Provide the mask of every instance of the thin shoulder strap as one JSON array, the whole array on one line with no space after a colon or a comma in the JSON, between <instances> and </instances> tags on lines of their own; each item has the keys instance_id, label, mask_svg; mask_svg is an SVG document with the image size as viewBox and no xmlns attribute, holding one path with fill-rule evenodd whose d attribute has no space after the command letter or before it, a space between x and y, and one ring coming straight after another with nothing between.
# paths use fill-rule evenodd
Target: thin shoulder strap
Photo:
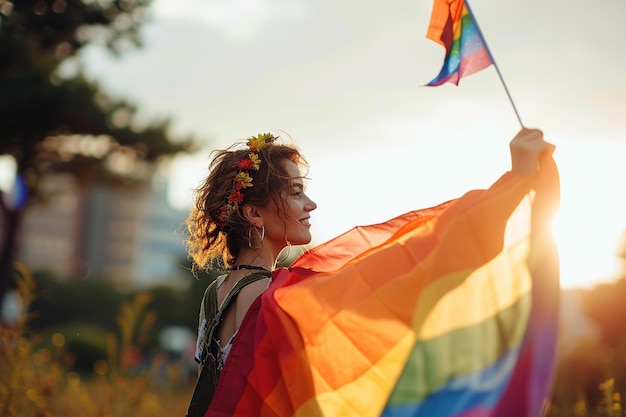
<instances>
[{"instance_id":1,"label":"thin shoulder strap","mask_svg":"<svg viewBox=\"0 0 626 417\"><path fill-rule=\"evenodd\" d=\"M203 297L203 301L205 318L209 319L217 314L217 278L206 289Z\"/></svg>"}]
</instances>

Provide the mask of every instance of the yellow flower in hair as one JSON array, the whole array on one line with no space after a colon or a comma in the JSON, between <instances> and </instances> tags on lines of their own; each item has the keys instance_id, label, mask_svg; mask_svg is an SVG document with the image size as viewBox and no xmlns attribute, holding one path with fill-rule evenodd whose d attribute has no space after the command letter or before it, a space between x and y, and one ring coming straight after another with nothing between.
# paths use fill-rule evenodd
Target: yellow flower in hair
<instances>
[{"instance_id":1,"label":"yellow flower in hair","mask_svg":"<svg viewBox=\"0 0 626 417\"><path fill-rule=\"evenodd\" d=\"M259 157L257 153L250 153L249 155L249 159L251 162L252 163L251 168L252 168L258 171L261 163L261 159Z\"/></svg>"},{"instance_id":2,"label":"yellow flower in hair","mask_svg":"<svg viewBox=\"0 0 626 417\"><path fill-rule=\"evenodd\" d=\"M263 134L258 134L257 137L253 136L248 140L247 144L251 151L256 152L260 152L275 140L274 136L270 133Z\"/></svg>"},{"instance_id":3,"label":"yellow flower in hair","mask_svg":"<svg viewBox=\"0 0 626 417\"><path fill-rule=\"evenodd\" d=\"M247 172L241 171L236 175L235 180L237 183L241 184L241 188L246 188L251 187L254 185L252 183L253 179Z\"/></svg>"}]
</instances>

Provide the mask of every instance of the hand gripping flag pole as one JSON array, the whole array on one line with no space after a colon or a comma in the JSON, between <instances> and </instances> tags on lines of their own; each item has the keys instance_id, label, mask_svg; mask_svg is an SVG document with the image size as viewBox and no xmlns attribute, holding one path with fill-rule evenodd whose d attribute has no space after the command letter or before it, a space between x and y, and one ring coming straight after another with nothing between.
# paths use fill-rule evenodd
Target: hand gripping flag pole
<instances>
[{"instance_id":1,"label":"hand gripping flag pole","mask_svg":"<svg viewBox=\"0 0 626 417\"><path fill-rule=\"evenodd\" d=\"M495 68L519 122L522 128L524 126L506 84L480 29L468 2L463 0L435 0L428 30L427 37L443 46L446 50L446 54L442 68L438 76L427 84L427 86L438 86L448 82L458 85L460 79L482 70L493 64Z\"/></svg>"}]
</instances>

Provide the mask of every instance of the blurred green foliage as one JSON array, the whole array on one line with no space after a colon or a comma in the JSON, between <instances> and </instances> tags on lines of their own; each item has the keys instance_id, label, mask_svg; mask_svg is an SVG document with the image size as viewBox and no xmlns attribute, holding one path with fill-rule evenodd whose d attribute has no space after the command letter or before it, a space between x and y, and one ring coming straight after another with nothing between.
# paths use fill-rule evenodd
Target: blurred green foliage
<instances>
[{"instance_id":1,"label":"blurred green foliage","mask_svg":"<svg viewBox=\"0 0 626 417\"><path fill-rule=\"evenodd\" d=\"M139 296L149 296L147 307L154 315L154 321L146 333L142 348L146 354L159 349L158 334L164 329L171 326L178 326L186 328L195 335L197 328L200 303L205 288L218 273L205 273L196 278L189 274L189 286L183 289L161 286L127 292L118 291L108 280L95 278L78 281L64 281L43 272L36 272L33 274L38 286L37 295L30 305L33 316L29 326L31 333L48 335L56 333L64 334L67 349L75 355L76 366L82 370L91 370L95 361L106 356L106 334L120 327L118 313L124 304Z\"/></svg>"}]
</instances>

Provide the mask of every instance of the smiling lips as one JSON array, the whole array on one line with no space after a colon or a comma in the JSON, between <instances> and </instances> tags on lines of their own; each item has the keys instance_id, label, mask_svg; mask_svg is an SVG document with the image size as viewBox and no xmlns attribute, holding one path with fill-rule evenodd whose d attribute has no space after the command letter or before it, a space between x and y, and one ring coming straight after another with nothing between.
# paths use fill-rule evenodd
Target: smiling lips
<instances>
[{"instance_id":1,"label":"smiling lips","mask_svg":"<svg viewBox=\"0 0 626 417\"><path fill-rule=\"evenodd\" d=\"M306 226L310 226L310 222L309 221L310 217L306 217L308 218L301 219L298 221L302 224Z\"/></svg>"}]
</instances>

